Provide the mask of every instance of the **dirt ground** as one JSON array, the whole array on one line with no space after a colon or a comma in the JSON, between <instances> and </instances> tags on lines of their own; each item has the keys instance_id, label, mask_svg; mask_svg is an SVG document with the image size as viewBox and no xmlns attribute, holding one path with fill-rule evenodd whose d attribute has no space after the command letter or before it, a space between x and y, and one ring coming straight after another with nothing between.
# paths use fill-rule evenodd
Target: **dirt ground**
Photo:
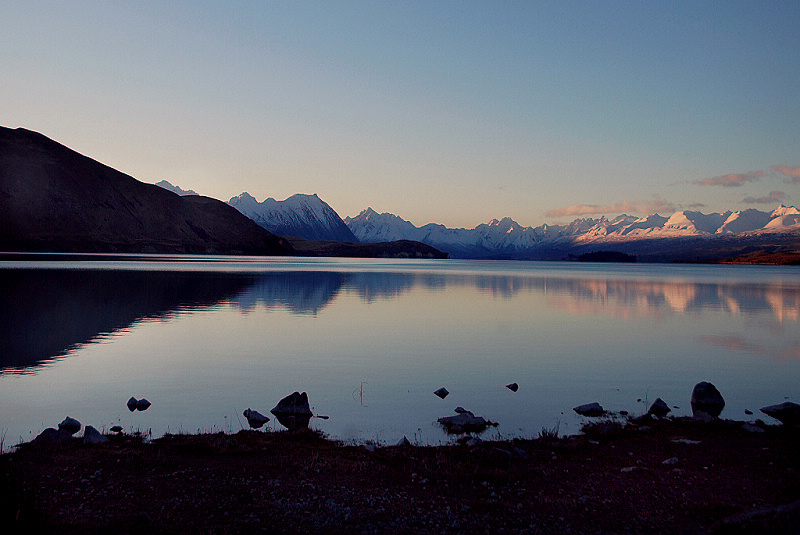
<instances>
[{"instance_id":1,"label":"dirt ground","mask_svg":"<svg viewBox=\"0 0 800 535\"><path fill-rule=\"evenodd\" d=\"M2 524L19 532L92 533L584 533L800 533L800 433L780 427L761 426L764 432L746 431L741 422L700 423L685 419L615 423L600 421L576 437L558 438L545 434L537 439L430 447L370 447L339 444L312 433L242 431L236 434L176 435L149 442L130 436L111 437L109 444L86 446L78 439L48 445L26 444L0 457Z\"/></svg>"}]
</instances>

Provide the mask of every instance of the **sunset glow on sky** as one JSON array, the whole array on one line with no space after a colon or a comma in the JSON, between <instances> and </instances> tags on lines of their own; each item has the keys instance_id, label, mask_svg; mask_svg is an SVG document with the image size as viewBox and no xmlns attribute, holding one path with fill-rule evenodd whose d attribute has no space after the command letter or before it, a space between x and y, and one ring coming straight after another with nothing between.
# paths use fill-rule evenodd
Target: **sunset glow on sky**
<instances>
[{"instance_id":1,"label":"sunset glow on sky","mask_svg":"<svg viewBox=\"0 0 800 535\"><path fill-rule=\"evenodd\" d=\"M520 2L51 2L27 1L0 3L0 125L32 129L147 183L162 180L224 201L246 190L260 200L315 192L345 218L367 208L394 213L419 225L431 222L470 228L494 218L510 217L524 225L564 222L579 217L667 214L677 210L724 211L800 204L800 2L622 2L618 1Z\"/></svg>"}]
</instances>

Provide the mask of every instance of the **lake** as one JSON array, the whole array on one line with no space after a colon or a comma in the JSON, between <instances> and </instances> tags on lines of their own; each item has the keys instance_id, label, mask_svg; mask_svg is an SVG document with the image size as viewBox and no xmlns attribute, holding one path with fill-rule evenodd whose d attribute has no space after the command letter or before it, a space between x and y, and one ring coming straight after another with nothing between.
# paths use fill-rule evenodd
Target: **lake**
<instances>
[{"instance_id":1,"label":"lake","mask_svg":"<svg viewBox=\"0 0 800 535\"><path fill-rule=\"evenodd\" d=\"M535 437L544 428L567 434L578 432L584 419L571 411L573 406L596 401L611 411L645 412L655 398L662 397L677 415L690 415L689 397L694 384L704 379L717 385L727 402L722 418L774 421L757 411L762 406L800 398L800 267L561 263L500 261L319 259L250 257L110 255L5 255L0 262L0 432L6 447L31 439L69 415L102 431L114 425L158 436L168 432L235 432L247 426L241 412L248 407L266 414L283 397L296 390L308 392L313 411L330 419L312 418L311 426L338 440L394 444L404 436L416 444L436 444L452 442L435 421L461 406L500 424L484 433L484 438ZM132 396L153 402L147 411L128 412L125 402ZM444 400L432 393L442 386L451 392ZM283 429L273 418L265 429ZM513 382L520 384L516 393L503 386Z\"/></svg>"}]
</instances>

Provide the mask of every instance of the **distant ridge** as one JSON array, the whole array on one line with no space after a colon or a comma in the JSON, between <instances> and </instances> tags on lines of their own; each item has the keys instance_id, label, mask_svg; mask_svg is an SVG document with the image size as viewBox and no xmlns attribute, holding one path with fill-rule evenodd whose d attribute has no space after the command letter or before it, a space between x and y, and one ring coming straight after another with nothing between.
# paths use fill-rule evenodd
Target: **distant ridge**
<instances>
[{"instance_id":1,"label":"distant ridge","mask_svg":"<svg viewBox=\"0 0 800 535\"><path fill-rule=\"evenodd\" d=\"M288 255L294 251L286 240L270 233L225 203L211 198L196 195L182 197L152 184L146 184L76 152L36 132L0 127L0 250L9 251L199 253L208 254Z\"/></svg>"}]
</instances>

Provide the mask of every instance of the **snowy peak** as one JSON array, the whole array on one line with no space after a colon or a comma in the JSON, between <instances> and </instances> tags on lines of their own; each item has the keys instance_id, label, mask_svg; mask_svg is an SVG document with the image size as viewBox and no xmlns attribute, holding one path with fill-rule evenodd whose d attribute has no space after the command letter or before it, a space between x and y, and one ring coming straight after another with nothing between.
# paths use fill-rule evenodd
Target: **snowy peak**
<instances>
[{"instance_id":1,"label":"snowy peak","mask_svg":"<svg viewBox=\"0 0 800 535\"><path fill-rule=\"evenodd\" d=\"M243 193L230 199L228 203L269 231L282 236L292 236L310 240L350 242L358 241L352 232L333 209L316 195L296 194L282 201L269 198L259 203L254 197L247 192Z\"/></svg>"},{"instance_id":2,"label":"snowy peak","mask_svg":"<svg viewBox=\"0 0 800 535\"><path fill-rule=\"evenodd\" d=\"M192 190L184 190L177 186L173 185L169 182L165 180L160 181L154 184L165 189L173 192L181 196L197 195L199 194Z\"/></svg>"},{"instance_id":3,"label":"snowy peak","mask_svg":"<svg viewBox=\"0 0 800 535\"><path fill-rule=\"evenodd\" d=\"M734 234L753 231L763 228L769 223L772 217L770 214L753 209L748 209L731 213L724 223L716 230L715 234Z\"/></svg>"},{"instance_id":4,"label":"snowy peak","mask_svg":"<svg viewBox=\"0 0 800 535\"><path fill-rule=\"evenodd\" d=\"M800 225L800 210L794 207L787 207L781 204L771 215L771 221L764 227L775 231L779 231L788 229Z\"/></svg>"}]
</instances>

